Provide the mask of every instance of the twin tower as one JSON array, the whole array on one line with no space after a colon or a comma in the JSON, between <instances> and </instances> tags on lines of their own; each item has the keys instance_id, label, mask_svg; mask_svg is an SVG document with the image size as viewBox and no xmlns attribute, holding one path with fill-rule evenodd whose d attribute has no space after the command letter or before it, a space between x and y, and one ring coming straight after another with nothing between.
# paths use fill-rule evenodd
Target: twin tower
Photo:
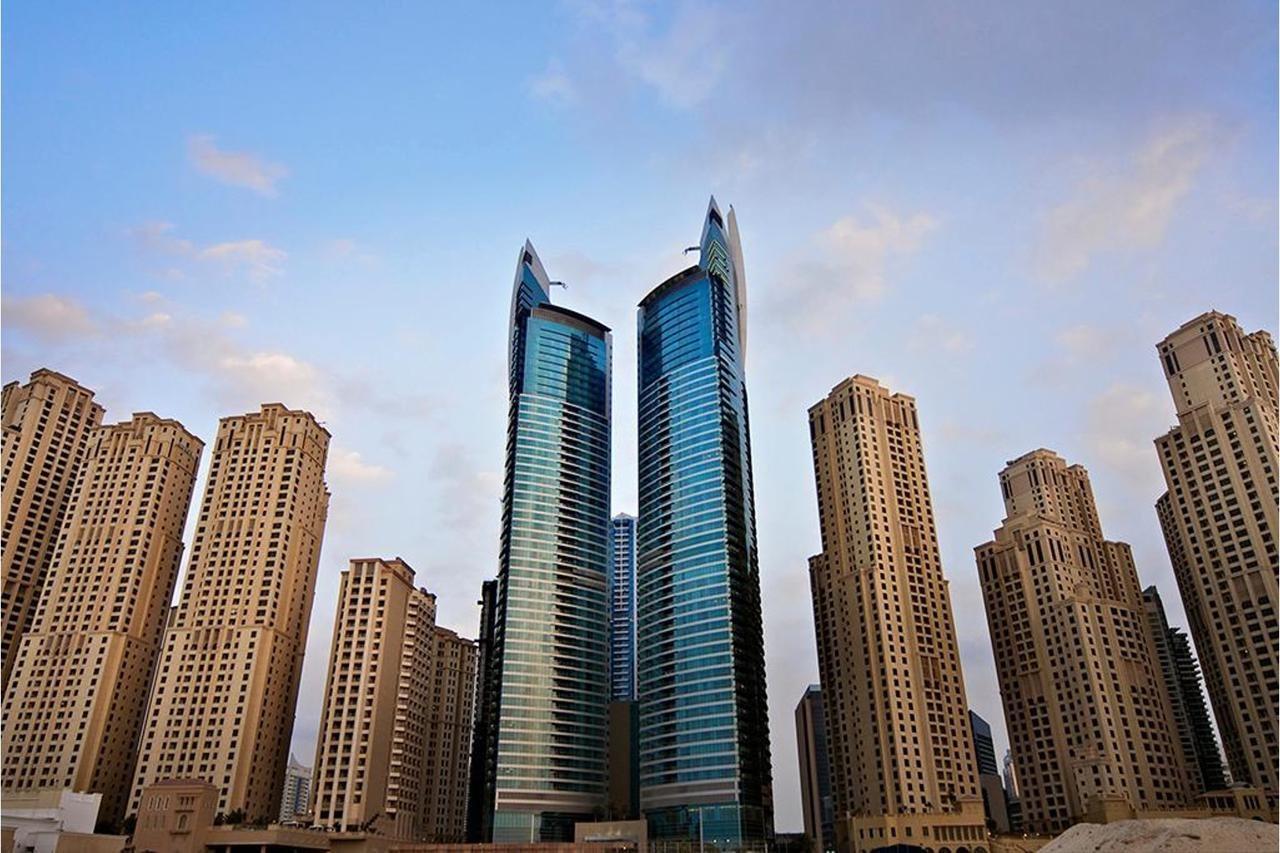
<instances>
[{"instance_id":1,"label":"twin tower","mask_svg":"<svg viewBox=\"0 0 1280 853\"><path fill-rule=\"evenodd\" d=\"M772 835L772 797L762 626L745 368L745 284L740 243L732 207L725 218L712 198L703 226L698 263L658 285L639 304L639 506L636 548L636 666L640 807L655 839L690 840L735 847L754 846ZM517 268L510 314L509 407L498 580L487 586L477 736L479 837L494 842L572 841L574 823L604 818L609 780L609 551L611 468L611 332L596 320L551 303L551 282L531 244L525 243Z\"/></svg>"}]
</instances>

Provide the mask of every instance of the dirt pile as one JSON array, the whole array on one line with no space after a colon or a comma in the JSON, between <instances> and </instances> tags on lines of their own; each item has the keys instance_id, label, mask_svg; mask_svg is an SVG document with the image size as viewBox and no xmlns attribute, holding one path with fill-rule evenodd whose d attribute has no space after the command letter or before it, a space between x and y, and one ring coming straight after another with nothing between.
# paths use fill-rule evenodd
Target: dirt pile
<instances>
[{"instance_id":1,"label":"dirt pile","mask_svg":"<svg viewBox=\"0 0 1280 853\"><path fill-rule=\"evenodd\" d=\"M1084 823L1075 825L1041 849L1039 853L1272 853L1280 849L1280 828L1273 824L1230 817L1223 818L1127 820L1104 825Z\"/></svg>"}]
</instances>

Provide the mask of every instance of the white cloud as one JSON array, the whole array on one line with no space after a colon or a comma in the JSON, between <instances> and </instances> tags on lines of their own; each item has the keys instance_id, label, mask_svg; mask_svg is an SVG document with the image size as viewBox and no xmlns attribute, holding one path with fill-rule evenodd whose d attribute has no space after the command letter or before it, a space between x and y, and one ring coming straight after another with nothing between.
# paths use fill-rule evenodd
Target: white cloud
<instances>
[{"instance_id":1,"label":"white cloud","mask_svg":"<svg viewBox=\"0 0 1280 853\"><path fill-rule=\"evenodd\" d=\"M724 40L719 36L722 25L720 10L710 5L686 4L679 9L673 22L664 34L654 37L639 37L622 40L617 57L621 65L656 90L664 101L676 107L686 109L699 105L709 98L723 76L727 65L727 53Z\"/></svg>"},{"instance_id":2,"label":"white cloud","mask_svg":"<svg viewBox=\"0 0 1280 853\"><path fill-rule=\"evenodd\" d=\"M223 399L248 400L260 402L281 402L292 407L306 409L321 417L331 415L335 402L327 378L313 364L286 353L277 351L244 352L237 351L221 355L208 361L204 367L215 383L218 395Z\"/></svg>"},{"instance_id":3,"label":"white cloud","mask_svg":"<svg viewBox=\"0 0 1280 853\"><path fill-rule=\"evenodd\" d=\"M968 352L973 348L974 341L970 334L936 314L926 314L919 317L915 323L909 343L912 348L919 351L940 350L948 354L956 355Z\"/></svg>"},{"instance_id":4,"label":"white cloud","mask_svg":"<svg viewBox=\"0 0 1280 853\"><path fill-rule=\"evenodd\" d=\"M601 30L612 43L614 61L624 73L655 90L663 102L680 109L690 109L708 100L724 76L728 63L727 41L723 36L725 17L721 9L707 4L686 2L679 6L665 31L655 32L650 18L634 4L621 0L594 2L574 3L580 22Z\"/></svg>"},{"instance_id":5,"label":"white cloud","mask_svg":"<svg viewBox=\"0 0 1280 853\"><path fill-rule=\"evenodd\" d=\"M1061 282L1085 270L1101 252L1151 249L1162 242L1179 203L1186 197L1216 142L1214 128L1204 120L1190 120L1154 134L1122 169L1095 167L1071 199L1049 210L1033 258L1038 274L1047 281Z\"/></svg>"},{"instance_id":6,"label":"white cloud","mask_svg":"<svg viewBox=\"0 0 1280 853\"><path fill-rule=\"evenodd\" d=\"M576 87L566 73L559 59L554 57L549 60L545 69L539 74L531 78L528 83L529 92L536 99L560 105L573 103L577 98Z\"/></svg>"},{"instance_id":7,"label":"white cloud","mask_svg":"<svg viewBox=\"0 0 1280 853\"><path fill-rule=\"evenodd\" d=\"M1104 465L1139 498L1154 500L1163 488L1163 480L1159 463L1153 444L1154 439L1169 428L1168 401L1145 389L1121 383L1116 383L1089 401L1086 413L1085 439L1090 450L1090 459L1096 459Z\"/></svg>"},{"instance_id":8,"label":"white cloud","mask_svg":"<svg viewBox=\"0 0 1280 853\"><path fill-rule=\"evenodd\" d=\"M1088 324L1079 324L1060 330L1055 336L1055 341L1074 360L1084 360L1101 357L1108 353L1114 347L1114 337L1102 328Z\"/></svg>"},{"instance_id":9,"label":"white cloud","mask_svg":"<svg viewBox=\"0 0 1280 853\"><path fill-rule=\"evenodd\" d=\"M500 472L484 470L476 464L472 454L466 446L455 442L447 442L438 447L429 472L440 498L438 507L439 517L451 530L473 531L487 528L497 516L497 503L502 491L502 478Z\"/></svg>"},{"instance_id":10,"label":"white cloud","mask_svg":"<svg viewBox=\"0 0 1280 853\"><path fill-rule=\"evenodd\" d=\"M205 246L199 246L190 240L173 236L174 224L163 221L150 221L130 229L126 232L141 249L150 254L181 257L195 262L216 266L228 273L243 272L253 281L260 282L283 273L283 263L289 255L286 251L257 238L221 242ZM161 272L162 277L175 282L186 278L185 272L177 267L169 267Z\"/></svg>"},{"instance_id":11,"label":"white cloud","mask_svg":"<svg viewBox=\"0 0 1280 853\"><path fill-rule=\"evenodd\" d=\"M261 195L271 197L277 196L276 183L289 173L283 165L267 161L249 152L236 152L219 149L213 136L205 134L189 136L187 143L189 161L198 171L223 183L250 189Z\"/></svg>"},{"instance_id":12,"label":"white cloud","mask_svg":"<svg viewBox=\"0 0 1280 853\"><path fill-rule=\"evenodd\" d=\"M852 216L843 217L819 235L818 240L834 260L838 271L843 274L844 284L857 298L874 300L881 297L886 289L885 269L888 259L895 255L911 255L918 251L925 236L937 227L937 219L926 213L917 213L904 218L884 208L871 207L869 221L860 221Z\"/></svg>"},{"instance_id":13,"label":"white cloud","mask_svg":"<svg viewBox=\"0 0 1280 853\"><path fill-rule=\"evenodd\" d=\"M75 299L51 294L31 296L7 296L3 298L1 314L6 328L27 333L46 342L61 342L95 334L98 327L87 308Z\"/></svg>"},{"instance_id":14,"label":"white cloud","mask_svg":"<svg viewBox=\"0 0 1280 853\"><path fill-rule=\"evenodd\" d=\"M774 312L811 334L827 332L844 324L855 307L880 301L889 288L888 275L893 262L918 253L927 237L939 224L935 216L922 212L902 216L884 207L872 206L865 217L845 216L816 234L798 259L790 265L792 272L784 286L773 291Z\"/></svg>"},{"instance_id":15,"label":"white cloud","mask_svg":"<svg viewBox=\"0 0 1280 853\"><path fill-rule=\"evenodd\" d=\"M195 250L195 246L191 241L173 236L171 232L176 228L173 224L165 221L150 221L128 230L128 235L133 238L140 248L153 253L175 255L191 255Z\"/></svg>"},{"instance_id":16,"label":"white cloud","mask_svg":"<svg viewBox=\"0 0 1280 853\"><path fill-rule=\"evenodd\" d=\"M328 455L327 473L336 481L352 484L373 484L385 482L392 477L392 471L384 466L365 462L361 453L336 446L331 446Z\"/></svg>"},{"instance_id":17,"label":"white cloud","mask_svg":"<svg viewBox=\"0 0 1280 853\"><path fill-rule=\"evenodd\" d=\"M259 238L219 243L201 249L196 256L198 260L220 264L229 271L244 270L251 279L259 282L282 273L281 265L288 254L283 250L270 245Z\"/></svg>"}]
</instances>

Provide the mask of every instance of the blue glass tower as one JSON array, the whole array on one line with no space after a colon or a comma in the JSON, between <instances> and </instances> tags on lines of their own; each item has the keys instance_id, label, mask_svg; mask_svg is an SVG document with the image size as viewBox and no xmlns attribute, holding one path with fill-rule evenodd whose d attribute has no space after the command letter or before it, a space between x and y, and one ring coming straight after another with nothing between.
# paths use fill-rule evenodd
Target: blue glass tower
<instances>
[{"instance_id":1,"label":"blue glass tower","mask_svg":"<svg viewBox=\"0 0 1280 853\"><path fill-rule=\"evenodd\" d=\"M549 303L550 282L531 244L525 243L517 268L510 318L509 411L498 581L494 622L493 716L489 724L484 812L492 817L481 835L495 843L573 841L573 822L589 819L604 807L607 782L608 717L608 608L606 600L610 506L611 334L595 320Z\"/></svg>"},{"instance_id":2,"label":"blue glass tower","mask_svg":"<svg viewBox=\"0 0 1280 853\"><path fill-rule=\"evenodd\" d=\"M762 849L772 834L772 787L745 364L745 287L741 249L733 209L724 220L713 198L705 217L698 263L657 286L639 305L639 509L637 567L641 806L655 838L715 844L719 849Z\"/></svg>"},{"instance_id":3,"label":"blue glass tower","mask_svg":"<svg viewBox=\"0 0 1280 853\"><path fill-rule=\"evenodd\" d=\"M612 563L609 579L608 597L610 609L610 671L611 701L636 701L636 518L626 514L618 514L612 519L610 548Z\"/></svg>"}]
</instances>

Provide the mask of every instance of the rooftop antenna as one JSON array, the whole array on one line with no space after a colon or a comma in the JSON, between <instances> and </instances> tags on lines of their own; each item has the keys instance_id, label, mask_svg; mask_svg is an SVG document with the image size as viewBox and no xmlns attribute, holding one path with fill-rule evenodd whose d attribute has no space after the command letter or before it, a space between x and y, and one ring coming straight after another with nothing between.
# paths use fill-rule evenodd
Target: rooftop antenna
<instances>
[{"instance_id":1,"label":"rooftop antenna","mask_svg":"<svg viewBox=\"0 0 1280 853\"><path fill-rule=\"evenodd\" d=\"M687 254L690 252L699 251L701 250L701 246L694 245L696 246L692 246L685 248L682 252L682 254Z\"/></svg>"},{"instance_id":2,"label":"rooftop antenna","mask_svg":"<svg viewBox=\"0 0 1280 853\"><path fill-rule=\"evenodd\" d=\"M563 288L567 290L568 286L565 282L561 281L550 281L549 284L550 287L559 287Z\"/></svg>"}]
</instances>

